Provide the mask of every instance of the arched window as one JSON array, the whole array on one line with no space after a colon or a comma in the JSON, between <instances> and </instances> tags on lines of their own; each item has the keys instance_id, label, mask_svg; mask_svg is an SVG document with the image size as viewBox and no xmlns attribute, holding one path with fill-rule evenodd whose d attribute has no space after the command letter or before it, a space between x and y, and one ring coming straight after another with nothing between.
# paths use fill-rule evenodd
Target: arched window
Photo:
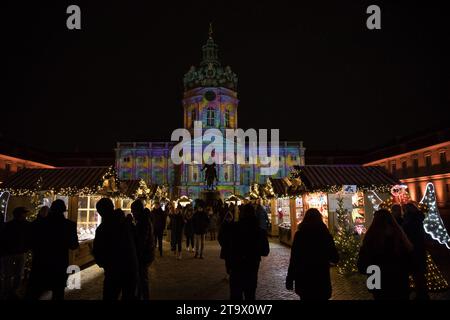
<instances>
[{"instance_id":1,"label":"arched window","mask_svg":"<svg viewBox=\"0 0 450 320\"><path fill-rule=\"evenodd\" d=\"M194 108L191 112L191 127L194 128L194 122L197 120L197 116L196 111Z\"/></svg>"},{"instance_id":2,"label":"arched window","mask_svg":"<svg viewBox=\"0 0 450 320\"><path fill-rule=\"evenodd\" d=\"M233 165L229 164L225 164L224 167L224 178L225 182L232 182L234 180L233 169Z\"/></svg>"},{"instance_id":3,"label":"arched window","mask_svg":"<svg viewBox=\"0 0 450 320\"><path fill-rule=\"evenodd\" d=\"M199 174L199 168L197 164L193 164L191 165L190 166L190 181L193 182L199 182L200 175Z\"/></svg>"},{"instance_id":4,"label":"arched window","mask_svg":"<svg viewBox=\"0 0 450 320\"><path fill-rule=\"evenodd\" d=\"M225 126L226 128L230 128L230 110L227 109L225 112Z\"/></svg>"},{"instance_id":5,"label":"arched window","mask_svg":"<svg viewBox=\"0 0 450 320\"><path fill-rule=\"evenodd\" d=\"M211 107L210 106L207 110L207 126L214 126L215 122L215 112L213 108Z\"/></svg>"}]
</instances>

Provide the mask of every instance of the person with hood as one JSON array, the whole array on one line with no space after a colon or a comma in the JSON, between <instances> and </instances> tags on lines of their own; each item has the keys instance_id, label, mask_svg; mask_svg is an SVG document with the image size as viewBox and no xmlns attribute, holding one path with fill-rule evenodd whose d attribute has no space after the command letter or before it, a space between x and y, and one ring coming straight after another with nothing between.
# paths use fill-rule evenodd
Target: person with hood
<instances>
[{"instance_id":1,"label":"person with hood","mask_svg":"<svg viewBox=\"0 0 450 320\"><path fill-rule=\"evenodd\" d=\"M134 230L135 230L136 248L137 253L139 270L138 297L142 300L149 300L149 268L155 257L154 252L155 243L154 240L153 227L150 218L144 208L142 201L138 199L133 202L131 206L131 212L136 222Z\"/></svg>"},{"instance_id":2,"label":"person with hood","mask_svg":"<svg viewBox=\"0 0 450 320\"><path fill-rule=\"evenodd\" d=\"M155 245L157 245L161 258L163 255L163 240L164 232L166 227L167 219L167 215L163 210L161 207L159 202L156 202L154 208L151 213L151 215L155 240Z\"/></svg>"},{"instance_id":3,"label":"person with hood","mask_svg":"<svg viewBox=\"0 0 450 320\"><path fill-rule=\"evenodd\" d=\"M52 291L52 300L64 300L64 291L67 285L69 260L69 250L73 250L77 249L79 245L76 227L76 223L65 218L64 214L67 210L64 200L58 199L52 202L47 218L33 228L31 244L32 254L32 265L29 282L29 290L27 296L30 299L38 299L46 289Z\"/></svg>"},{"instance_id":4,"label":"person with hood","mask_svg":"<svg viewBox=\"0 0 450 320\"><path fill-rule=\"evenodd\" d=\"M259 267L262 256L268 256L270 250L268 240L265 232L260 228L254 207L250 204L242 205L238 222L233 224L229 233L223 240L228 246L225 259L229 261L230 283L230 299L237 301L243 300L252 301L256 299L256 293Z\"/></svg>"},{"instance_id":5,"label":"person with hood","mask_svg":"<svg viewBox=\"0 0 450 320\"><path fill-rule=\"evenodd\" d=\"M404 206L405 213L402 227L413 247L412 256L412 268L411 272L415 285L416 296L415 297L416 300L429 300L428 290L426 280L427 262L427 257L425 243L425 233L423 223L425 216L413 203L409 203Z\"/></svg>"},{"instance_id":6,"label":"person with hood","mask_svg":"<svg viewBox=\"0 0 450 320\"><path fill-rule=\"evenodd\" d=\"M102 198L97 202L96 207L97 211L102 218L102 223L97 227L93 247L93 253L95 260L99 267L104 269L103 300L118 300L121 294L123 300L134 300L138 276L138 268L137 255L131 225L125 221L123 210L114 210L113 202L108 198Z\"/></svg>"},{"instance_id":7,"label":"person with hood","mask_svg":"<svg viewBox=\"0 0 450 320\"><path fill-rule=\"evenodd\" d=\"M26 219L29 211L26 207L18 207L13 210L13 219L4 224L0 233L0 255L1 271L0 278L2 283L0 288L4 292L0 292L5 299L18 299L17 291L21 285L24 274L24 270L27 250L28 252L30 245L29 236L30 238L31 225Z\"/></svg>"},{"instance_id":8,"label":"person with hood","mask_svg":"<svg viewBox=\"0 0 450 320\"><path fill-rule=\"evenodd\" d=\"M339 258L337 250L333 239L327 227L323 222L321 213L316 209L312 208L307 210L303 220L299 225L292 244L290 262L286 279L286 288L292 291L295 282L295 291L299 296L301 300L327 300L331 298L332 290L330 274L330 264L338 262Z\"/></svg>"},{"instance_id":9,"label":"person with hood","mask_svg":"<svg viewBox=\"0 0 450 320\"><path fill-rule=\"evenodd\" d=\"M380 271L380 288L369 289L375 300L409 300L409 275L411 260L411 255L413 247L411 243L404 232L395 220L391 212L385 209L380 209L374 213L374 218L364 237L362 245L360 249L357 265L360 273L367 275L367 270L369 266L378 266Z\"/></svg>"}]
</instances>

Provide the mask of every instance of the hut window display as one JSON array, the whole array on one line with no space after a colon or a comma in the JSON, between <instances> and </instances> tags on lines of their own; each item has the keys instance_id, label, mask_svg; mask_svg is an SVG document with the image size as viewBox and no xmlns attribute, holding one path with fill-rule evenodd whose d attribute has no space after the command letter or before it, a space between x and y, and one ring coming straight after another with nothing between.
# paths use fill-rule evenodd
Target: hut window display
<instances>
[{"instance_id":1,"label":"hut window display","mask_svg":"<svg viewBox=\"0 0 450 320\"><path fill-rule=\"evenodd\" d=\"M327 193L317 192L315 193L311 193L306 195L305 197L305 201L307 204L308 208L313 208L317 209L321 213L323 218L323 222L327 225L328 225L328 206Z\"/></svg>"},{"instance_id":2,"label":"hut window display","mask_svg":"<svg viewBox=\"0 0 450 320\"><path fill-rule=\"evenodd\" d=\"M85 197L78 197L78 213L77 226L78 236L80 241L86 240L90 240L95 238L95 231L98 226L101 222L101 218L96 209L96 203L102 198L98 196L87 196Z\"/></svg>"}]
</instances>

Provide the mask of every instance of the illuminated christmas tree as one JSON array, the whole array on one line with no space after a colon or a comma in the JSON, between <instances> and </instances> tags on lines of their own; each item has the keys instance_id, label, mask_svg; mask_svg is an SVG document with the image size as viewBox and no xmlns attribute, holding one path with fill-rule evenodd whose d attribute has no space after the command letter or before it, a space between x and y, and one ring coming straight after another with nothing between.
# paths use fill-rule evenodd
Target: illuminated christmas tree
<instances>
[{"instance_id":1,"label":"illuminated christmas tree","mask_svg":"<svg viewBox=\"0 0 450 320\"><path fill-rule=\"evenodd\" d=\"M449 289L449 285L437 266L429 253L427 251L427 270L425 275L426 279L427 287L429 292L441 292L445 291ZM415 284L413 279L410 275L410 285L411 289L415 289Z\"/></svg>"},{"instance_id":2,"label":"illuminated christmas tree","mask_svg":"<svg viewBox=\"0 0 450 320\"><path fill-rule=\"evenodd\" d=\"M421 202L421 204L425 205L428 211L428 213L424 221L424 227L426 232L435 240L444 245L450 250L450 238L439 213L437 205L435 191L433 183L428 183L427 185L425 194Z\"/></svg>"},{"instance_id":3,"label":"illuminated christmas tree","mask_svg":"<svg viewBox=\"0 0 450 320\"><path fill-rule=\"evenodd\" d=\"M357 265L358 256L361 242L359 236L355 233L350 224L350 219L349 221L350 214L348 210L344 208L343 199L344 198L340 197L337 199L338 203L338 207L336 211L338 222L338 231L335 237L335 244L338 251L340 260L337 266L338 273L342 275L350 275L358 272Z\"/></svg>"}]
</instances>

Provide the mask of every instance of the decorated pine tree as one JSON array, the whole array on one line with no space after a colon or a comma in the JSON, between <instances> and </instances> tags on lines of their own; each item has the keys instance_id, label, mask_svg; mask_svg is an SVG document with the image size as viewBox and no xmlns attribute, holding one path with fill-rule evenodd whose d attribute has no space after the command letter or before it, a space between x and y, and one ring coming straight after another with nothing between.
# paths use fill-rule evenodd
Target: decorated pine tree
<instances>
[{"instance_id":1,"label":"decorated pine tree","mask_svg":"<svg viewBox=\"0 0 450 320\"><path fill-rule=\"evenodd\" d=\"M357 266L357 260L361 242L357 233L355 233L350 224L350 212L344 208L343 197L338 197L338 207L336 211L338 222L337 232L334 239L339 254L340 260L337 266L338 273L342 275L350 275L355 273L358 271Z\"/></svg>"},{"instance_id":2,"label":"decorated pine tree","mask_svg":"<svg viewBox=\"0 0 450 320\"><path fill-rule=\"evenodd\" d=\"M426 280L427 288L429 292L441 292L445 291L449 289L449 285L432 258L428 251L427 253L427 268L425 276ZM413 279L410 275L410 285L411 289L415 289L415 284Z\"/></svg>"},{"instance_id":3,"label":"decorated pine tree","mask_svg":"<svg viewBox=\"0 0 450 320\"><path fill-rule=\"evenodd\" d=\"M438 210L435 191L433 183L428 183L426 189L425 194L421 202L427 209L428 213L424 221L424 227L426 232L435 240L444 245L450 250L450 238L442 220Z\"/></svg>"}]
</instances>

